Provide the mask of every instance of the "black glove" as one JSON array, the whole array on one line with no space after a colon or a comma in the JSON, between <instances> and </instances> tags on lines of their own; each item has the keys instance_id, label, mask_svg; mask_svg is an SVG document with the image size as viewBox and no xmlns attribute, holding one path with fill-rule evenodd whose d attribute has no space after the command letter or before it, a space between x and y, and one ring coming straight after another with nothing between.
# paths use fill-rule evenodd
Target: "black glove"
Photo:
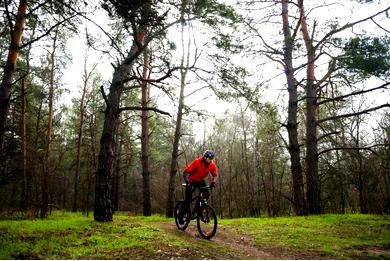
<instances>
[{"instance_id":1,"label":"black glove","mask_svg":"<svg viewBox=\"0 0 390 261\"><path fill-rule=\"evenodd\" d=\"M213 183L210 183L210 188L215 188L215 182L211 182Z\"/></svg>"},{"instance_id":2,"label":"black glove","mask_svg":"<svg viewBox=\"0 0 390 261\"><path fill-rule=\"evenodd\" d=\"M187 184L189 184L189 178L190 174L185 172L184 171L183 176L184 182Z\"/></svg>"}]
</instances>

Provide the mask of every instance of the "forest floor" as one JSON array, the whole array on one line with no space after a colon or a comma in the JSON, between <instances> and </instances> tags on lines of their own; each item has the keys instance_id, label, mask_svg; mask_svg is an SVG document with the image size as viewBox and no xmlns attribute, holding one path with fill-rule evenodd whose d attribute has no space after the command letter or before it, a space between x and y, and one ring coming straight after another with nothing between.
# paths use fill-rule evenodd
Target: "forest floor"
<instances>
[{"instance_id":1,"label":"forest floor","mask_svg":"<svg viewBox=\"0 0 390 261\"><path fill-rule=\"evenodd\" d=\"M304 217L253 218L225 219L219 220L217 235L210 240L202 239L197 233L196 222L192 221L185 231L178 230L173 220L160 216L145 217L122 214L114 215L114 222L104 223L94 222L93 218L66 212L59 212L46 219L20 219L0 218L0 259L166 259L225 259L344 259L390 259L390 216L358 215L324 215Z\"/></svg>"},{"instance_id":2,"label":"forest floor","mask_svg":"<svg viewBox=\"0 0 390 261\"><path fill-rule=\"evenodd\" d=\"M171 249L166 252L162 250L161 253L161 259L176 259L179 257L183 259L263 259L261 260L270 259L274 260L289 259L332 259L335 257L320 253L307 253L309 252L293 253L283 247L278 246L270 247L263 247L256 245L256 241L254 237L242 234L238 234L232 229L224 226L219 228L217 236L209 241L210 246L207 250L198 247L192 248L184 247L173 252ZM186 239L191 245L196 246L201 238L197 231L196 224L190 225L185 231L181 231L176 228L175 224L169 224L165 223L161 226L169 233L174 233L181 237Z\"/></svg>"}]
</instances>

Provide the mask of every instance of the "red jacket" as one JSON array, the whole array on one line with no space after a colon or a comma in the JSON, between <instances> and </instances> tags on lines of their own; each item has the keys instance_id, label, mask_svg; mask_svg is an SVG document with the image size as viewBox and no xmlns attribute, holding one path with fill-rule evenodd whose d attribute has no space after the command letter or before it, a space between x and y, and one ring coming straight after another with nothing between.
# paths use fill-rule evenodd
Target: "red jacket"
<instances>
[{"instance_id":1,"label":"red jacket","mask_svg":"<svg viewBox=\"0 0 390 261\"><path fill-rule=\"evenodd\" d=\"M198 158L193 161L185 168L183 172L188 173L190 174L189 178L189 182L191 183L193 182L197 182L201 181L206 178L210 172L213 177L210 183L216 182L218 171L216 165L213 160L208 166L207 166L203 160L202 161L203 156Z\"/></svg>"}]
</instances>

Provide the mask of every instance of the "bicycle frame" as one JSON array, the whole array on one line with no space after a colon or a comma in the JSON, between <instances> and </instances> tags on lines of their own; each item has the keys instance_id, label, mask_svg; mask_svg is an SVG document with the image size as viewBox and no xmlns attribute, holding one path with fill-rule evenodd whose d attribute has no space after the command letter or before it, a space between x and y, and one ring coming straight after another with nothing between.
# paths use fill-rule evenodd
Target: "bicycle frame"
<instances>
[{"instance_id":1,"label":"bicycle frame","mask_svg":"<svg viewBox=\"0 0 390 261\"><path fill-rule=\"evenodd\" d=\"M196 219L198 231L203 238L208 239L212 238L215 234L217 229L217 217L215 211L207 202L209 194L207 190L211 188L210 186L202 187L191 188L193 194L198 188L199 192L188 202L184 201L180 201L176 204L175 211L175 218L176 226L181 230L185 230L190 222L192 220ZM182 184L188 189L187 184ZM182 213L183 210L187 214Z\"/></svg>"},{"instance_id":2,"label":"bicycle frame","mask_svg":"<svg viewBox=\"0 0 390 261\"><path fill-rule=\"evenodd\" d=\"M206 187L202 187L194 188L199 190L199 193L191 199L190 204L191 216L191 220L192 220L196 219L198 212L203 204L207 204L207 200L204 196L202 190L203 189L210 189L210 187L208 186ZM194 207L191 207L192 206Z\"/></svg>"}]
</instances>

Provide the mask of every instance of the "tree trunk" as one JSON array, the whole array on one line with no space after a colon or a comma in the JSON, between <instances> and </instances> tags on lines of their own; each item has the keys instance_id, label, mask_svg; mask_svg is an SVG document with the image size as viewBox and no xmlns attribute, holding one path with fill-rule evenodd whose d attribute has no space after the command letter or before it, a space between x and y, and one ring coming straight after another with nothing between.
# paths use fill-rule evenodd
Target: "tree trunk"
<instances>
[{"instance_id":1,"label":"tree trunk","mask_svg":"<svg viewBox=\"0 0 390 261\"><path fill-rule=\"evenodd\" d=\"M173 146L171 163L170 168L170 172L168 188L168 195L167 204L166 217L173 217L174 207L175 180L176 175L178 170L178 157L179 145L181 134L181 128L183 112L184 104L184 94L185 78L185 74L182 70L181 75L181 80L179 100L178 111L176 122L175 132Z\"/></svg>"},{"instance_id":2,"label":"tree trunk","mask_svg":"<svg viewBox=\"0 0 390 261\"><path fill-rule=\"evenodd\" d=\"M248 204L246 208L249 212L249 216L253 217L254 215L255 217L255 210L254 195L252 185L253 180L252 182L249 172L248 149L247 150L248 145L247 138L247 132L246 128L245 123L244 111L240 107L241 113L241 126L243 135L242 146L242 151L243 171L246 182L246 189L245 187L246 193L245 192L246 198L245 202Z\"/></svg>"},{"instance_id":3,"label":"tree trunk","mask_svg":"<svg viewBox=\"0 0 390 261\"><path fill-rule=\"evenodd\" d=\"M358 183L357 187L359 194L359 201L360 213L363 214L367 214L368 212L368 211L365 199L364 192L364 186L363 175L362 170L359 169L358 174Z\"/></svg>"},{"instance_id":4,"label":"tree trunk","mask_svg":"<svg viewBox=\"0 0 390 261\"><path fill-rule=\"evenodd\" d=\"M85 99L87 94L88 82L91 76L94 69L93 68L88 74L87 69L87 54L85 54L84 67L84 80L83 85L82 96L80 101L79 112L80 113L79 124L77 143L76 146L77 146L76 159L76 168L75 173L74 188L73 203L72 212L76 212L78 208L78 203L77 205L78 200L80 176L81 154L81 149L83 137L83 131L85 111Z\"/></svg>"},{"instance_id":5,"label":"tree trunk","mask_svg":"<svg viewBox=\"0 0 390 261\"><path fill-rule=\"evenodd\" d=\"M19 53L19 47L21 43L22 36L25 24L25 17L28 4L27 5L27 0L21 0L19 4L14 27L7 60L4 68L3 75L0 87L0 148L2 148L4 140L4 136L6 129L8 112L9 112L10 101L12 85L13 80L16 69L16 65Z\"/></svg>"},{"instance_id":6,"label":"tree trunk","mask_svg":"<svg viewBox=\"0 0 390 261\"><path fill-rule=\"evenodd\" d=\"M114 175L112 185L112 192L113 210L118 212L119 208L119 183L121 168L121 157L122 145L121 143L122 141L120 133L120 126L118 126L118 133L116 136L115 160L114 167Z\"/></svg>"},{"instance_id":7,"label":"tree trunk","mask_svg":"<svg viewBox=\"0 0 390 261\"><path fill-rule=\"evenodd\" d=\"M186 78L188 70L184 68L185 59L184 36L184 25L182 22L181 29L181 39L182 47L183 51L181 61L181 67L180 74L181 78L180 83L180 89L178 109L173 146L171 162L170 169L170 173L168 187L168 194L166 214L167 217L173 217L174 207L175 181L175 179L178 169L179 144L181 136L181 129L183 113L184 103L184 93ZM188 34L187 59L186 64L189 65L190 45L190 30ZM184 20L183 14L182 12L182 19Z\"/></svg>"},{"instance_id":8,"label":"tree trunk","mask_svg":"<svg viewBox=\"0 0 390 261\"><path fill-rule=\"evenodd\" d=\"M142 84L142 109L143 107L141 118L142 118L141 141L141 158L142 166L143 188L143 216L151 216L150 180L149 157L149 113L147 109L149 101L149 86L147 82L149 70L148 71L149 61L149 55L147 50L145 48L144 53L143 76L144 81Z\"/></svg>"},{"instance_id":9,"label":"tree trunk","mask_svg":"<svg viewBox=\"0 0 390 261\"><path fill-rule=\"evenodd\" d=\"M291 168L293 187L293 197L294 207L296 215L307 215L307 210L304 194L304 189L302 168L300 160L300 146L298 140L298 126L297 119L298 99L297 84L294 75L294 70L292 62L292 56L294 39L291 34L288 18L288 0L282 0L282 10L283 27L285 47L284 52L285 73L286 75L289 95L288 118L287 128L289 140L289 151L291 163Z\"/></svg>"},{"instance_id":10,"label":"tree trunk","mask_svg":"<svg viewBox=\"0 0 390 261\"><path fill-rule=\"evenodd\" d=\"M307 52L307 57L306 102L306 166L307 188L307 192L308 209L310 214L317 214L321 213L320 194L320 186L318 170L317 123L317 86L314 81L315 81L314 68L315 70L315 49L313 45L311 37L309 33L303 4L303 0L299 0L299 6L301 22L301 28Z\"/></svg>"},{"instance_id":11,"label":"tree trunk","mask_svg":"<svg viewBox=\"0 0 390 261\"><path fill-rule=\"evenodd\" d=\"M32 192L32 172L31 168L27 170L28 166L27 165L27 120L26 122L28 102L27 97L27 89L26 82L29 83L28 76L27 74L22 80L21 91L22 95L21 116L20 121L21 135L20 133L21 139L21 171L23 175L22 187L20 209L21 207L21 212L31 208L32 198L31 200ZM30 70L30 57L32 46L33 45L29 45L29 47L26 53L26 66L27 70ZM36 28L35 24L32 28L31 38L34 38Z\"/></svg>"},{"instance_id":12,"label":"tree trunk","mask_svg":"<svg viewBox=\"0 0 390 261\"><path fill-rule=\"evenodd\" d=\"M367 206L365 198L365 184L363 176L364 175L363 171L363 156L360 151L361 150L357 150L358 172L357 182L357 186L359 193L359 202L360 212L363 214L367 214L368 212ZM360 128L362 120L360 116L357 116L356 125L356 146L358 149L361 145L360 144Z\"/></svg>"},{"instance_id":13,"label":"tree trunk","mask_svg":"<svg viewBox=\"0 0 390 261\"><path fill-rule=\"evenodd\" d=\"M87 216L89 216L89 205L90 201L91 191L93 187L93 174L96 170L97 162L97 155L96 150L97 144L96 140L97 133L96 135L97 123L97 113L98 113L95 105L96 99L95 101L95 96L94 94L92 104L93 102L91 116L89 123L89 130L90 146L90 150L91 150L88 157L87 178L87 186L85 198L86 198L85 202L84 211Z\"/></svg>"},{"instance_id":14,"label":"tree trunk","mask_svg":"<svg viewBox=\"0 0 390 261\"><path fill-rule=\"evenodd\" d=\"M110 92L106 98L106 105L105 116L102 134L100 142L101 146L98 158L98 166L96 174L95 193L94 220L102 222L112 221L112 206L110 198L109 180L110 180L112 164L114 159L115 137L117 131L120 109L120 100L124 85L124 81L126 77L131 71L135 59L139 56L138 45L135 40L126 59L115 69L110 87ZM145 34L142 31L138 37L138 43L143 43Z\"/></svg>"},{"instance_id":15,"label":"tree trunk","mask_svg":"<svg viewBox=\"0 0 390 261\"><path fill-rule=\"evenodd\" d=\"M26 106L27 101L26 94L25 78L24 78L21 85L22 101L21 107L20 126L21 147L20 158L20 171L22 175L22 185L21 189L22 189L21 195L20 210L25 211L30 205L28 191L29 184L29 180L27 174L27 146L26 123Z\"/></svg>"},{"instance_id":16,"label":"tree trunk","mask_svg":"<svg viewBox=\"0 0 390 261\"><path fill-rule=\"evenodd\" d=\"M58 32L56 29L55 35L53 41L53 48L50 57L51 62L50 77L49 93L48 102L48 110L49 108L48 117L48 123L46 131L46 147L44 165L43 178L42 182L41 209L41 218L46 217L48 209L47 209L50 202L50 198L49 185L51 173L51 163L50 159L52 143L53 124L54 104L54 95L55 73L55 56Z\"/></svg>"},{"instance_id":17,"label":"tree trunk","mask_svg":"<svg viewBox=\"0 0 390 261\"><path fill-rule=\"evenodd\" d=\"M38 181L39 179L42 183L43 178L42 176L43 172L39 163L43 162L44 161L43 156L40 152L40 148L39 143L40 145L41 134L40 127L43 116L43 99L41 96L39 99L39 105L36 113L37 117L35 127L35 134L34 143L32 144L36 144L33 149L33 153L38 160L32 162L32 166L33 172L32 176ZM37 181L35 184L34 190L36 191L35 196L35 205L38 206L40 205L41 198L40 200L39 185Z\"/></svg>"},{"instance_id":18,"label":"tree trunk","mask_svg":"<svg viewBox=\"0 0 390 261\"><path fill-rule=\"evenodd\" d=\"M77 205L78 199L78 190L79 186L78 186L80 178L81 153L81 149L83 136L83 132L84 114L85 114L84 109L84 102L87 90L88 78L86 71L86 62L85 60L84 69L84 75L85 79L84 79L82 95L80 102L79 111L80 114L79 123L77 142L76 147L77 145L76 160L76 166L74 184L74 188L73 203L72 212L76 212L78 207Z\"/></svg>"}]
</instances>

